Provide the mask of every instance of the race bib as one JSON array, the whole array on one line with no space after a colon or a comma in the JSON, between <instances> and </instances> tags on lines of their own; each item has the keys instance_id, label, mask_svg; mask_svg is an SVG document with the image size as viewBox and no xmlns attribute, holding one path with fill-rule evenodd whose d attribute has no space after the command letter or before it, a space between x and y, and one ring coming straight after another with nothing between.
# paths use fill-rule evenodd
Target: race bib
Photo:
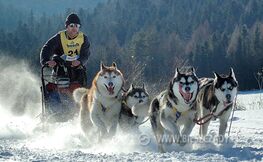
<instances>
[{"instance_id":1,"label":"race bib","mask_svg":"<svg viewBox=\"0 0 263 162\"><path fill-rule=\"evenodd\" d=\"M82 32L79 32L78 36L75 38L71 40L67 39L66 34L65 30L64 32L63 30L61 33L60 31L60 36L63 49L65 56L66 54L67 59L73 59L77 57L77 56L79 57L81 46L82 45L84 41L84 37Z\"/></svg>"}]
</instances>

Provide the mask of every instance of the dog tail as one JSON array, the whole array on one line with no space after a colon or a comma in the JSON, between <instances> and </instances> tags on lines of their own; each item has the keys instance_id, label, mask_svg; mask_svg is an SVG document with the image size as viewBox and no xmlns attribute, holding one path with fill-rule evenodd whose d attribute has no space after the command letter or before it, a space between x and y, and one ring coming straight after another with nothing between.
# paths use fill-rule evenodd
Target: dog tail
<instances>
[{"instance_id":1,"label":"dog tail","mask_svg":"<svg viewBox=\"0 0 263 162\"><path fill-rule=\"evenodd\" d=\"M88 89L84 88L78 88L74 90L73 95L74 100L76 103L80 103L82 96L84 96L84 94L88 93Z\"/></svg>"}]
</instances>

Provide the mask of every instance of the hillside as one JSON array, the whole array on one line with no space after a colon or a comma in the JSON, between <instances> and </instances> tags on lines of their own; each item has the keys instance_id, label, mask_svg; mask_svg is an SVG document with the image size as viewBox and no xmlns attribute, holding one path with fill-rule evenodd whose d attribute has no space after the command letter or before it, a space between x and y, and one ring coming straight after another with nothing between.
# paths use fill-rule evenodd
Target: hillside
<instances>
[{"instance_id":1,"label":"hillside","mask_svg":"<svg viewBox=\"0 0 263 162\"><path fill-rule=\"evenodd\" d=\"M4 6L0 13L0 20L5 23L0 31L3 39L0 42L0 48L3 55L9 55L23 59L27 59L37 72L39 68L38 59L38 54L44 42L50 37L58 31L64 29L64 19L69 11L76 11L82 20L83 24L81 30L88 34L91 44L92 53L88 67L89 78L91 78L99 67L98 65L101 61L110 64L114 61L124 70L127 77L127 82L143 82L146 80L151 83L164 84L173 75L175 67L194 66L197 70L198 77L213 77L212 71L216 71L219 73L228 73L231 66L235 69L241 90L258 89L256 77L257 72L261 71L263 64L263 1L257 0L216 0L212 1L208 0L201 1L183 0L146 0L142 1L138 0L108 0L107 2L99 3L93 10L89 10L88 2L77 1L74 5L65 11L58 9L59 10L50 17L48 9L45 15L37 16L36 12L31 12L23 10L16 12L18 8L22 9L24 7L18 7L17 1L11 0L14 6L10 8ZM142 70L137 74L129 72L135 71L138 66ZM33 4L29 4L27 8L38 8ZM70 5L72 1L68 1L65 5ZM55 5L47 4L52 9Z\"/></svg>"}]
</instances>

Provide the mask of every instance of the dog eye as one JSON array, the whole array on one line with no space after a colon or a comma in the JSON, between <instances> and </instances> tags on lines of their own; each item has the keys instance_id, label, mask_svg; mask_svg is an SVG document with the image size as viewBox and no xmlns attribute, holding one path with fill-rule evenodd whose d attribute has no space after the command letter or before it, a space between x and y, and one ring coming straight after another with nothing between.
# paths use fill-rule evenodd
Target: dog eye
<instances>
[{"instance_id":1,"label":"dog eye","mask_svg":"<svg viewBox=\"0 0 263 162\"><path fill-rule=\"evenodd\" d=\"M183 82L179 82L181 84L185 84Z\"/></svg>"},{"instance_id":2,"label":"dog eye","mask_svg":"<svg viewBox=\"0 0 263 162\"><path fill-rule=\"evenodd\" d=\"M105 79L109 77L105 76L104 76Z\"/></svg>"},{"instance_id":3,"label":"dog eye","mask_svg":"<svg viewBox=\"0 0 263 162\"><path fill-rule=\"evenodd\" d=\"M142 98L143 98L147 97L143 95Z\"/></svg>"},{"instance_id":4,"label":"dog eye","mask_svg":"<svg viewBox=\"0 0 263 162\"><path fill-rule=\"evenodd\" d=\"M190 84L194 84L194 81L191 81Z\"/></svg>"},{"instance_id":5,"label":"dog eye","mask_svg":"<svg viewBox=\"0 0 263 162\"><path fill-rule=\"evenodd\" d=\"M227 89L232 90L234 88L231 86Z\"/></svg>"},{"instance_id":6,"label":"dog eye","mask_svg":"<svg viewBox=\"0 0 263 162\"><path fill-rule=\"evenodd\" d=\"M115 74L113 77L114 78L116 78Z\"/></svg>"},{"instance_id":7,"label":"dog eye","mask_svg":"<svg viewBox=\"0 0 263 162\"><path fill-rule=\"evenodd\" d=\"M138 98L138 96L136 95L133 97Z\"/></svg>"},{"instance_id":8,"label":"dog eye","mask_svg":"<svg viewBox=\"0 0 263 162\"><path fill-rule=\"evenodd\" d=\"M223 88L221 88L220 87L221 91L225 91L225 89Z\"/></svg>"}]
</instances>

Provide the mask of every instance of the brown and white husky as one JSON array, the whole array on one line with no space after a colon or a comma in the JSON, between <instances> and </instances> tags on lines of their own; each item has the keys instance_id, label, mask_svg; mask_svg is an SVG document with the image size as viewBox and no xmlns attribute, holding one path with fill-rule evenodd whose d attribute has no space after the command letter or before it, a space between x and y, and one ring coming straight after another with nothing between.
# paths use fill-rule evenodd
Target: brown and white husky
<instances>
[{"instance_id":1,"label":"brown and white husky","mask_svg":"<svg viewBox=\"0 0 263 162\"><path fill-rule=\"evenodd\" d=\"M99 141L105 137L111 137L115 135L120 113L121 107L121 100L122 88L124 84L124 80L123 75L117 67L116 63L113 63L112 66L108 67L101 63L100 70L97 74L93 80L92 85L90 89L80 88L75 90L73 94L75 101L80 104L80 123L82 131L87 135L92 132L92 128L96 128L98 135Z\"/></svg>"}]
</instances>

